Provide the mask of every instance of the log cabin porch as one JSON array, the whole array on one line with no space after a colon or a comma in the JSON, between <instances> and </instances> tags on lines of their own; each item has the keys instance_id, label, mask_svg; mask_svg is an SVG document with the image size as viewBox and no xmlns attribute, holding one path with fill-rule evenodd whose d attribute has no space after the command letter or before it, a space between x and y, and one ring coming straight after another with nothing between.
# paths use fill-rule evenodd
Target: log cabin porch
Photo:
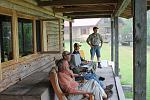
<instances>
[{"instance_id":1,"label":"log cabin porch","mask_svg":"<svg viewBox=\"0 0 150 100\"><path fill-rule=\"evenodd\" d=\"M43 68L41 70L37 71L30 75L25 78L24 79L9 87L7 89L0 93L0 100L57 100L57 96L54 92L53 88L50 84L49 79L49 72L42 70ZM109 62L105 60L106 61L102 61L102 69L97 68L96 70L96 74L99 76L105 77L105 79L104 84L106 85L113 84L114 86L112 90L113 91L113 95L107 100L125 100L125 97L120 83L116 76L115 77L113 68L114 66L113 62ZM48 64L47 66L47 64L43 66L45 66L49 67L50 65ZM46 70L46 67L45 68Z\"/></svg>"},{"instance_id":2,"label":"log cabin porch","mask_svg":"<svg viewBox=\"0 0 150 100\"><path fill-rule=\"evenodd\" d=\"M150 8L150 1L148 0L129 0L63 0L0 0L0 56L1 54L0 61L0 100L12 100L18 92L14 89L20 89L23 92L19 92L21 97L17 97L13 100L42 100L47 100L52 96L44 96L49 94L47 87L38 91L35 88L36 93L32 94L33 92L28 93L34 89L34 85L32 88L24 85L24 87L18 85L24 80L30 80L31 76L35 82L36 87L38 82L44 80L41 78L35 78L36 72L43 74L39 76L46 75L41 73L43 72L48 73L53 66L55 66L55 60L60 58L61 54L64 50L64 20L70 21L70 47L72 47L72 23L73 19L88 18L111 18L111 61L114 62L114 73L111 67L107 67L103 69L98 71L97 73L102 73L104 76L109 78L105 80L107 85L112 82L117 86L113 88L114 94L111 100L117 100L116 97L119 96L122 89L120 89L119 72L119 52L118 50L119 46L118 17L130 18L133 17L133 31L134 50L133 59L133 71L134 75L133 79L133 100L146 100L146 50L146 14L146 10ZM107 75L104 70L111 71ZM27 98L24 98L23 94L27 94ZM31 98L31 95L35 95L35 99ZM5 99L4 94L8 94ZM122 98L118 98L118 100L123 100ZM71 53L73 48L70 48ZM138 48L144 48L141 50ZM120 97L124 97L122 94ZM39 96L38 98L35 94Z\"/></svg>"}]
</instances>

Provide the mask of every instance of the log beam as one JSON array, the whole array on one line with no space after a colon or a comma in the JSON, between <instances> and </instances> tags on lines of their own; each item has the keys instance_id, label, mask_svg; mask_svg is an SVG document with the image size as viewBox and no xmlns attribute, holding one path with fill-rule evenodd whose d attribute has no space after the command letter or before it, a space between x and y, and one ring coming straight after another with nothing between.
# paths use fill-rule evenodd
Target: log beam
<instances>
[{"instance_id":1,"label":"log beam","mask_svg":"<svg viewBox=\"0 0 150 100\"><path fill-rule=\"evenodd\" d=\"M60 8L54 8L54 11L57 12L62 12L66 13L69 12L67 13L72 12L80 12L78 11L82 12L95 11L112 11L116 8L113 6L108 6L110 7L107 6L95 7L91 6L93 7L74 7Z\"/></svg>"},{"instance_id":2,"label":"log beam","mask_svg":"<svg viewBox=\"0 0 150 100\"><path fill-rule=\"evenodd\" d=\"M105 4L117 4L117 0L55 0L51 1L38 1L38 5L41 6L68 6L73 5L71 6L80 5L90 5Z\"/></svg>"},{"instance_id":3,"label":"log beam","mask_svg":"<svg viewBox=\"0 0 150 100\"><path fill-rule=\"evenodd\" d=\"M88 15L90 16L74 16L70 18L74 19L78 19L91 18L110 18L112 16L110 15L96 15L92 16Z\"/></svg>"},{"instance_id":4,"label":"log beam","mask_svg":"<svg viewBox=\"0 0 150 100\"><path fill-rule=\"evenodd\" d=\"M112 11L99 11L97 12L79 12L69 13L65 13L62 15L67 16L82 16L95 15L110 15L114 12Z\"/></svg>"}]
</instances>

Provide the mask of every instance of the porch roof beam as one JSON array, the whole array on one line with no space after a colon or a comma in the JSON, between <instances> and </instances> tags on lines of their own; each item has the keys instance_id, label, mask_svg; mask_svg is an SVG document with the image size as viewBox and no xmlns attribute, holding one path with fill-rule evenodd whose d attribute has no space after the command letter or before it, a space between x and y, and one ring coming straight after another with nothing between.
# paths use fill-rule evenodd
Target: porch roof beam
<instances>
[{"instance_id":1,"label":"porch roof beam","mask_svg":"<svg viewBox=\"0 0 150 100\"><path fill-rule=\"evenodd\" d=\"M108 6L110 7L106 6L102 6L100 7L74 7L60 8L54 8L54 11L57 12L67 12L65 13L69 12L67 13L72 12L80 12L78 11L82 12L95 11L112 11L116 8L113 6Z\"/></svg>"},{"instance_id":2,"label":"porch roof beam","mask_svg":"<svg viewBox=\"0 0 150 100\"><path fill-rule=\"evenodd\" d=\"M90 5L105 4L117 4L117 0L54 0L52 1L38 1L38 5L41 6L72 6L70 5L75 6L78 5L76 6L83 5Z\"/></svg>"},{"instance_id":3,"label":"porch roof beam","mask_svg":"<svg viewBox=\"0 0 150 100\"><path fill-rule=\"evenodd\" d=\"M123 0L121 4L115 14L115 16L120 16L127 7L131 1L132 0Z\"/></svg>"},{"instance_id":4,"label":"porch roof beam","mask_svg":"<svg viewBox=\"0 0 150 100\"><path fill-rule=\"evenodd\" d=\"M111 18L111 15L93 15L95 16L92 15L90 16L73 16L70 18L74 19L78 19L91 18Z\"/></svg>"},{"instance_id":5,"label":"porch roof beam","mask_svg":"<svg viewBox=\"0 0 150 100\"><path fill-rule=\"evenodd\" d=\"M95 11L97 12L81 12L67 13L62 14L65 16L81 16L94 15L110 15L114 12L112 11L97 11L99 12Z\"/></svg>"}]
</instances>

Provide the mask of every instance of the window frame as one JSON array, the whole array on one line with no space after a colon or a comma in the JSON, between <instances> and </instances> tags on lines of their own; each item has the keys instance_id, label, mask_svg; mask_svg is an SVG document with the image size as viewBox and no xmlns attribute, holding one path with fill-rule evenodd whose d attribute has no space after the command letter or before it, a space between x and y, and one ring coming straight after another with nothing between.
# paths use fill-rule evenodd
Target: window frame
<instances>
[{"instance_id":1,"label":"window frame","mask_svg":"<svg viewBox=\"0 0 150 100\"><path fill-rule=\"evenodd\" d=\"M54 54L61 53L61 44L60 40L61 34L61 26L60 28L61 22L59 18L53 18L55 19L50 19L42 20L42 24L41 22L42 28L42 37L41 42L42 40L42 44L41 47L42 45L41 49L42 47L42 52L40 53L48 54L46 53L50 54ZM53 21L59 22L58 23L59 30L56 32L58 32L59 40L59 47L58 51L49 51L47 47L46 50L48 51L45 51L45 47L43 46L46 45L48 47L47 43L45 44L44 45L45 42L44 41L44 37L45 30L43 29L46 29L46 25L43 25L47 22L50 21L50 22ZM45 34L46 35L46 39L48 38L48 34ZM47 40L46 41L49 42Z\"/></svg>"},{"instance_id":2,"label":"window frame","mask_svg":"<svg viewBox=\"0 0 150 100\"><path fill-rule=\"evenodd\" d=\"M38 17L22 13L15 10L10 9L8 8L0 7L0 14L2 15L11 16L12 20L10 21L13 23L12 30L12 39L13 55L13 59L5 62L0 62L1 64L0 68L1 67L6 67L10 65L15 64L21 61L23 61L27 58L37 55L37 54L35 47L33 48L35 52L32 54L26 55L28 56L24 56L20 58L19 57L19 48L18 48L19 46L17 38L13 38L16 37L18 37L18 25L16 28L15 24L16 25L18 24L18 20L16 19L21 18L28 19L33 21L34 23L34 20L39 19ZM36 42L33 42L33 46L34 45L37 45L36 44ZM36 31L33 29L34 32L31 33L35 34ZM36 35L34 35L33 39L34 38L35 41ZM34 27L32 28L36 27L33 23ZM42 49L42 44L41 47Z\"/></svg>"}]
</instances>

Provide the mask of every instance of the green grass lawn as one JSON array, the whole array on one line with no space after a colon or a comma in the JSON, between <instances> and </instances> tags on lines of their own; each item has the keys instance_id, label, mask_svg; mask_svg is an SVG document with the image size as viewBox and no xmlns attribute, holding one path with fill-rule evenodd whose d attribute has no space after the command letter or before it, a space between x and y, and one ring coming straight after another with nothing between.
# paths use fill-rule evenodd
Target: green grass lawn
<instances>
[{"instance_id":1,"label":"green grass lawn","mask_svg":"<svg viewBox=\"0 0 150 100\"><path fill-rule=\"evenodd\" d=\"M132 73L133 66L132 68L133 64L133 48L128 46L119 46L119 65L120 69L121 81L122 84L128 84L132 85L133 83L133 71ZM150 53L150 49L148 49L147 56L147 97L148 96L147 100L150 100L150 71L149 73L150 67L150 62L149 63L148 61L150 61ZM110 51L111 52L110 48L111 48L110 44L104 44L101 50L101 59L104 60L110 60L111 55ZM87 46L87 43L80 43L82 44L81 49L84 50L86 58L86 59L90 59L90 51L89 53L90 48L88 44ZM65 45L65 50L70 50L69 47L70 49L69 45L69 42L66 42ZM95 59L96 61L96 56Z\"/></svg>"}]
</instances>

